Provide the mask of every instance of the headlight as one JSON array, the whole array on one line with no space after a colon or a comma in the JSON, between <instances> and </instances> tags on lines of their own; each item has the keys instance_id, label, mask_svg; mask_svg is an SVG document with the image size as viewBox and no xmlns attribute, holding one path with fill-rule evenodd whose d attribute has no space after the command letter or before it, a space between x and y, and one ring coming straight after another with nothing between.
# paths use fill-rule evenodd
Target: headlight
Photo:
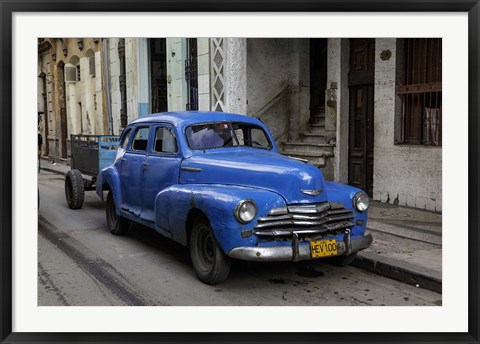
<instances>
[{"instance_id":1,"label":"headlight","mask_svg":"<svg viewBox=\"0 0 480 344\"><path fill-rule=\"evenodd\" d=\"M257 213L257 209L255 203L251 200L244 200L240 202L239 203L234 211L234 215L237 220L241 223L247 223L253 220L255 217Z\"/></svg>"},{"instance_id":2,"label":"headlight","mask_svg":"<svg viewBox=\"0 0 480 344\"><path fill-rule=\"evenodd\" d=\"M354 196L353 201L353 205L356 210L360 212L363 212L367 210L369 206L369 199L367 194L363 192L359 192Z\"/></svg>"}]
</instances>

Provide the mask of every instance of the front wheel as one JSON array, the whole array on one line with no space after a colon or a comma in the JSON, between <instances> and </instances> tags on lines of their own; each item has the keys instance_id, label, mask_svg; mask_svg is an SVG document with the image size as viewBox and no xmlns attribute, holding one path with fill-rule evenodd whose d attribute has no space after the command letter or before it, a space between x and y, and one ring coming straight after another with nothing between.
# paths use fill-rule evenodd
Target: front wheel
<instances>
[{"instance_id":1,"label":"front wheel","mask_svg":"<svg viewBox=\"0 0 480 344\"><path fill-rule=\"evenodd\" d=\"M218 243L208 222L205 218L198 217L193 226L190 238L190 253L193 267L199 279L206 284L213 285L224 281L228 276L231 265L231 259L223 252Z\"/></svg>"},{"instance_id":2,"label":"front wheel","mask_svg":"<svg viewBox=\"0 0 480 344\"><path fill-rule=\"evenodd\" d=\"M107 198L106 211L106 218L108 227L111 233L117 235L121 235L125 234L128 230L130 224L129 221L116 213L116 208L112 191L109 191Z\"/></svg>"}]
</instances>

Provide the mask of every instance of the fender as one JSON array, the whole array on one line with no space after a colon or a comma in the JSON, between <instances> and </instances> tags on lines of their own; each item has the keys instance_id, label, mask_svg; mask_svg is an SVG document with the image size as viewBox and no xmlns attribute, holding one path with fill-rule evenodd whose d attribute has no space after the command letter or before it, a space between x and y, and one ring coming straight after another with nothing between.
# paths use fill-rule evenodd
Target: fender
<instances>
[{"instance_id":1,"label":"fender","mask_svg":"<svg viewBox=\"0 0 480 344\"><path fill-rule=\"evenodd\" d=\"M158 193L155 202L155 225L158 232L166 231L171 233L171 239L187 246L187 220L189 213L192 209L198 209L206 215L214 233L223 251L227 253L236 246L253 246L257 244L255 236L242 237L242 231L252 229L259 217L265 216L271 208L285 206L285 200L277 193L261 189L237 186L213 184L189 184L185 185L174 185ZM242 224L237 221L234 216L234 211L239 202L247 199L253 200L257 206L257 215L250 223Z\"/></svg>"},{"instance_id":2,"label":"fender","mask_svg":"<svg viewBox=\"0 0 480 344\"><path fill-rule=\"evenodd\" d=\"M326 181L325 184L326 190L328 194L330 202L340 202L344 204L345 208L352 209L355 216L356 220L363 220L363 225L355 225L352 229L352 237L363 236L364 232L365 234L366 227L368 210L363 212L359 212L354 208L353 203L354 196L359 192L363 191L362 190L352 186L339 183L335 182Z\"/></svg>"},{"instance_id":3,"label":"fender","mask_svg":"<svg viewBox=\"0 0 480 344\"><path fill-rule=\"evenodd\" d=\"M108 185L109 189L112 190L115 203L117 209L116 210L117 214L119 214L119 206L122 200L120 184L120 181L117 170L113 165L103 169L98 175L96 182L96 194L104 201L104 194L105 186Z\"/></svg>"}]
</instances>

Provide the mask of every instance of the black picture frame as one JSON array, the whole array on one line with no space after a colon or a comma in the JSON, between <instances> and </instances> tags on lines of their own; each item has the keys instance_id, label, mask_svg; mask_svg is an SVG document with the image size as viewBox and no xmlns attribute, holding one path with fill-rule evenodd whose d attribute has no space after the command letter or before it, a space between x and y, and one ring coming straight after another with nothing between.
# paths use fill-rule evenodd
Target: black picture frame
<instances>
[{"instance_id":1,"label":"black picture frame","mask_svg":"<svg viewBox=\"0 0 480 344\"><path fill-rule=\"evenodd\" d=\"M0 95L1 117L0 202L0 253L1 257L0 272L0 339L2 343L39 342L47 343L88 342L104 343L151 342L349 342L355 343L388 342L479 343L479 246L479 172L478 168L479 152L479 79L479 22L480 6L478 0L457 1L453 0L412 0L396 1L310 0L293 1L289 0L274 1L262 0L257 1L241 0L226 2L221 0L195 1L190 0L140 1L135 2L102 0L93 2L57 1L34 1L0 0L1 18ZM468 157L469 161L468 174L469 180L468 193L469 211L468 226L468 257L469 261L468 274L468 333L324 333L320 336L316 333L295 333L294 327L290 333L24 333L12 332L12 155L12 15L16 12L60 12L81 11L110 12L114 3L114 11L137 12L181 12L185 11L208 12L251 11L266 12L316 12L468 12L468 66L469 70L468 87Z\"/></svg>"}]
</instances>

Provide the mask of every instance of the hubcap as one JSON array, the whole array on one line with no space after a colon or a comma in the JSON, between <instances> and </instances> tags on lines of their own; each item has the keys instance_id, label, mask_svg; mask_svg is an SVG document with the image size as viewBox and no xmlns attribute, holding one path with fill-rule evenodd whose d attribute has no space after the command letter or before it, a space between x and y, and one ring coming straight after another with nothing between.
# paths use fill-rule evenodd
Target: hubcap
<instances>
[{"instance_id":1,"label":"hubcap","mask_svg":"<svg viewBox=\"0 0 480 344\"><path fill-rule=\"evenodd\" d=\"M206 226L202 226L198 233L197 248L197 260L201 269L204 271L209 271L212 267L214 262L215 256L215 250L213 238L211 231Z\"/></svg>"}]
</instances>

